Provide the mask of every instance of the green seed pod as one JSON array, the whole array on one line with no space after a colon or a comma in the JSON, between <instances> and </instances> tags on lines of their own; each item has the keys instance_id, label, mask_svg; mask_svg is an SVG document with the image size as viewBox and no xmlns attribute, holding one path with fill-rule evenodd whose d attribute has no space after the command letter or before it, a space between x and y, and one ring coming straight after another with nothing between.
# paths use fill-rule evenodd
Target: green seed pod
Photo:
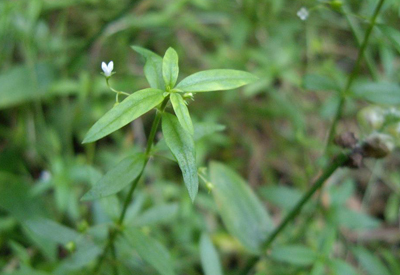
<instances>
[{"instance_id":1,"label":"green seed pod","mask_svg":"<svg viewBox=\"0 0 400 275\"><path fill-rule=\"evenodd\" d=\"M207 182L206 185L207 190L208 188L208 192L210 192L214 189L214 185L210 182Z\"/></svg>"},{"instance_id":2,"label":"green seed pod","mask_svg":"<svg viewBox=\"0 0 400 275\"><path fill-rule=\"evenodd\" d=\"M72 241L68 242L65 246L65 249L69 251L71 253L73 253L76 249L76 244Z\"/></svg>"},{"instance_id":3,"label":"green seed pod","mask_svg":"<svg viewBox=\"0 0 400 275\"><path fill-rule=\"evenodd\" d=\"M334 9L336 11L340 11L343 5L343 2L338 0L334 0L330 2L330 4L333 10Z\"/></svg>"}]
</instances>

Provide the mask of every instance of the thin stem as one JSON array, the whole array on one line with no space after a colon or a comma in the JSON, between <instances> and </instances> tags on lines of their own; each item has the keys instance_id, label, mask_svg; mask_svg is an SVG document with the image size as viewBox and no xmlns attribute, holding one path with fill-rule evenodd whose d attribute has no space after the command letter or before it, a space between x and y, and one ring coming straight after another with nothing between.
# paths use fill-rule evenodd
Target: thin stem
<instances>
[{"instance_id":1,"label":"thin stem","mask_svg":"<svg viewBox=\"0 0 400 275\"><path fill-rule=\"evenodd\" d=\"M350 16L350 14L349 9L347 5L343 5L342 10L345 17L356 40L358 46L360 47L362 42L361 39L361 35L360 30L356 24ZM368 49L365 50L364 56L367 66L370 72L372 77L374 80L378 80L378 73L375 67L372 57L368 52Z\"/></svg>"},{"instance_id":2,"label":"thin stem","mask_svg":"<svg viewBox=\"0 0 400 275\"><path fill-rule=\"evenodd\" d=\"M315 182L309 190L305 193L301 199L293 208L287 215L277 228L271 233L262 246L262 250L266 252L270 246L277 237L286 227L300 212L304 206L310 199L317 190L321 188L326 180L339 168L348 161L350 154L341 154L325 169L323 173ZM258 257L252 257L240 273L241 274L252 274L254 269L255 265L265 257L265 253Z\"/></svg>"},{"instance_id":3,"label":"thin stem","mask_svg":"<svg viewBox=\"0 0 400 275\"><path fill-rule=\"evenodd\" d=\"M291 221L298 215L303 207L309 200L312 196L324 183L332 174L348 160L349 155L345 154L341 154L327 167L323 173L306 193L302 198L296 205L288 214L278 227L272 232L262 246L262 248L266 251L275 239L285 228L289 223Z\"/></svg>"},{"instance_id":4,"label":"thin stem","mask_svg":"<svg viewBox=\"0 0 400 275\"><path fill-rule=\"evenodd\" d=\"M111 252L113 259L113 271L114 275L118 275L119 273L117 263L116 255L116 251L114 243L112 244L111 245Z\"/></svg>"},{"instance_id":5,"label":"thin stem","mask_svg":"<svg viewBox=\"0 0 400 275\"><path fill-rule=\"evenodd\" d=\"M380 0L377 6L371 19L370 24L364 36L364 40L359 49L357 58L356 63L351 73L348 78L345 86L341 94L341 99L339 104L333 121L330 128L327 142L326 149L332 141L335 134L337 124L341 117L344 108L345 102L352 84L359 72L362 59L365 51L367 47L370 36L375 25L377 17L382 7L385 0ZM324 150L327 151L327 149Z\"/></svg>"},{"instance_id":6,"label":"thin stem","mask_svg":"<svg viewBox=\"0 0 400 275\"><path fill-rule=\"evenodd\" d=\"M158 109L154 120L152 126L147 143L145 154L145 162L143 167L138 177L133 181L126 197L124 201L123 208L119 218L115 225L116 227L109 230L109 237L106 245L94 269L94 273L98 272L110 248L113 249L115 240L123 224L125 217L127 209L132 199L133 194L141 178L149 160L151 155L150 154L151 150L159 124L161 120L162 114L166 107L169 100L169 95L163 101Z\"/></svg>"},{"instance_id":7,"label":"thin stem","mask_svg":"<svg viewBox=\"0 0 400 275\"><path fill-rule=\"evenodd\" d=\"M130 94L125 92L116 90L114 88L113 89L109 83L109 81L110 77L106 77L106 83L109 89L112 91L116 93L116 103L119 103L119 95L121 94L126 96L130 96Z\"/></svg>"}]
</instances>

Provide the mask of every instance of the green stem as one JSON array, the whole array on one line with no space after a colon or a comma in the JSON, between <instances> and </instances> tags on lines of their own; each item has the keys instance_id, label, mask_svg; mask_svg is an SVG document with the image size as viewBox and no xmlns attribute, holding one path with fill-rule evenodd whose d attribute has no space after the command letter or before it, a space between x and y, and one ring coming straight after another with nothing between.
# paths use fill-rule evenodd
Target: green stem
<instances>
[{"instance_id":1,"label":"green stem","mask_svg":"<svg viewBox=\"0 0 400 275\"><path fill-rule=\"evenodd\" d=\"M169 95L163 101L158 109L154 120L152 126L147 143L145 154L145 162L143 167L139 175L132 183L124 202L122 211L118 220L115 225L115 228L109 230L109 237L106 245L94 269L94 273L98 273L99 270L110 248L113 249L115 240L123 224L125 217L127 209L132 199L133 194L141 178L149 160L151 155L150 154L152 146L154 142L155 136L163 113L166 107L169 100ZM114 252L113 253L114 258Z\"/></svg>"},{"instance_id":2,"label":"green stem","mask_svg":"<svg viewBox=\"0 0 400 275\"><path fill-rule=\"evenodd\" d=\"M337 124L341 117L344 108L345 102L352 84L359 72L362 59L365 51L367 47L370 36L375 25L377 17L382 7L385 0L380 0L376 8L372 17L368 28L364 36L364 40L359 49L357 58L356 63L351 73L348 78L345 86L341 94L341 99L339 104L333 121L330 128L327 142L326 149L332 141L335 134Z\"/></svg>"},{"instance_id":3,"label":"green stem","mask_svg":"<svg viewBox=\"0 0 400 275\"><path fill-rule=\"evenodd\" d=\"M309 190L305 193L301 199L293 208L287 215L277 228L271 233L266 241L262 245L262 250L267 252L268 249L273 242L277 237L285 228L300 212L304 206L310 199L317 190L321 188L326 180L339 168L348 161L350 154L341 154L325 169L323 173L315 182ZM259 257L251 257L246 265L239 274L253 274L254 269L257 263L265 257L265 253Z\"/></svg>"},{"instance_id":4,"label":"green stem","mask_svg":"<svg viewBox=\"0 0 400 275\"><path fill-rule=\"evenodd\" d=\"M349 25L354 37L355 37L358 47L360 47L362 42L361 39L361 31L358 26L351 17L349 9L347 5L343 5L342 10L348 24ZM367 66L370 72L372 77L375 81L378 80L379 75L378 74L377 70L371 55L368 51L368 49L365 50L364 56Z\"/></svg>"},{"instance_id":5,"label":"green stem","mask_svg":"<svg viewBox=\"0 0 400 275\"><path fill-rule=\"evenodd\" d=\"M304 194L302 198L296 205L289 213L281 223L269 236L262 246L263 250L267 250L272 243L275 239L285 228L289 223L291 221L298 215L303 207L309 200L312 196L324 183L331 175L349 159L349 154L341 154L327 167L323 173L317 180L309 190Z\"/></svg>"},{"instance_id":6,"label":"green stem","mask_svg":"<svg viewBox=\"0 0 400 275\"><path fill-rule=\"evenodd\" d=\"M111 246L111 252L113 260L113 265L112 263L113 269L113 271L114 275L118 275L119 273L117 263L116 251L114 243Z\"/></svg>"}]
</instances>

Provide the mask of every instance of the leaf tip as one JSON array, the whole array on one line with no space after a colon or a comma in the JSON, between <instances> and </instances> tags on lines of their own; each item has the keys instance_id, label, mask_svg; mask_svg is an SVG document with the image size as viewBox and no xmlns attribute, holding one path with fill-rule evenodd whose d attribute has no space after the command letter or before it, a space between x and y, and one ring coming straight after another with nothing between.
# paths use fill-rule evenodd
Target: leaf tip
<instances>
[{"instance_id":1,"label":"leaf tip","mask_svg":"<svg viewBox=\"0 0 400 275\"><path fill-rule=\"evenodd\" d=\"M90 195L90 191L89 191L83 195L80 199L80 201L87 201L91 200Z\"/></svg>"},{"instance_id":2,"label":"leaf tip","mask_svg":"<svg viewBox=\"0 0 400 275\"><path fill-rule=\"evenodd\" d=\"M91 137L87 135L87 137L86 135L82 142L82 144L85 144L93 142L94 140L93 141Z\"/></svg>"},{"instance_id":3,"label":"leaf tip","mask_svg":"<svg viewBox=\"0 0 400 275\"><path fill-rule=\"evenodd\" d=\"M197 195L198 191L196 188L195 191L193 191L189 192L190 200L191 198L191 200L193 204Z\"/></svg>"}]
</instances>

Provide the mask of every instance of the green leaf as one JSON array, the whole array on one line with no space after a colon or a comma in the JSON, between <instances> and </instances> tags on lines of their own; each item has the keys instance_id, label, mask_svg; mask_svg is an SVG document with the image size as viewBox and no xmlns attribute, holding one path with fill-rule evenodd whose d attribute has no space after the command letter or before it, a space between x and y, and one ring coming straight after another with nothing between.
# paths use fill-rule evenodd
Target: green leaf
<instances>
[{"instance_id":1,"label":"green leaf","mask_svg":"<svg viewBox=\"0 0 400 275\"><path fill-rule=\"evenodd\" d=\"M400 52L400 31L396 29L386 25L382 24L379 24L377 25L382 32L393 44L397 50L398 51Z\"/></svg>"},{"instance_id":2,"label":"green leaf","mask_svg":"<svg viewBox=\"0 0 400 275\"><path fill-rule=\"evenodd\" d=\"M200 254L202 266L205 275L222 275L223 273L221 265L219 256L217 251L208 235L205 233L203 233L200 240Z\"/></svg>"},{"instance_id":3,"label":"green leaf","mask_svg":"<svg viewBox=\"0 0 400 275\"><path fill-rule=\"evenodd\" d=\"M366 214L361 212L357 212L349 209L345 207L340 207L332 209L334 217L336 217L340 225L350 229L357 230L373 229L379 227L380 222L377 219Z\"/></svg>"},{"instance_id":4,"label":"green leaf","mask_svg":"<svg viewBox=\"0 0 400 275\"><path fill-rule=\"evenodd\" d=\"M50 86L55 77L54 68L46 63L40 63L32 67L30 67L25 65L17 66L7 71L2 72L0 75L0 109L6 108L41 98L48 94Z\"/></svg>"},{"instance_id":5,"label":"green leaf","mask_svg":"<svg viewBox=\"0 0 400 275\"><path fill-rule=\"evenodd\" d=\"M178 78L179 71L178 62L178 55L174 49L173 48L169 48L166 52L163 59L162 70L163 77L165 85L170 87L170 89L174 88L175 85Z\"/></svg>"},{"instance_id":6,"label":"green leaf","mask_svg":"<svg viewBox=\"0 0 400 275\"><path fill-rule=\"evenodd\" d=\"M195 141L202 139L202 138L218 132L224 131L226 127L224 125L212 123L213 122L199 122L194 125L194 137Z\"/></svg>"},{"instance_id":7,"label":"green leaf","mask_svg":"<svg viewBox=\"0 0 400 275\"><path fill-rule=\"evenodd\" d=\"M23 265L25 264L20 263L18 269L10 273L10 272L5 273L8 275L51 275L54 273L50 273L43 271L32 269L31 267L27 266Z\"/></svg>"},{"instance_id":8,"label":"green leaf","mask_svg":"<svg viewBox=\"0 0 400 275\"><path fill-rule=\"evenodd\" d=\"M284 262L295 265L306 266L313 264L316 260L318 255L315 251L305 246L301 245L290 245L286 246L282 246L274 247L271 252L270 257L278 261Z\"/></svg>"},{"instance_id":9,"label":"green leaf","mask_svg":"<svg viewBox=\"0 0 400 275\"><path fill-rule=\"evenodd\" d=\"M49 216L48 211L49 209L42 204L44 200L38 200L32 193L29 182L25 177L20 178L15 176L12 174L0 171L0 211L4 210L10 213L10 215L23 224L28 220L41 219ZM36 247L40 248L41 252L47 257L55 261L56 259L56 245L52 242L39 236L33 232L27 227L24 227L25 233L29 240L32 240Z\"/></svg>"},{"instance_id":10,"label":"green leaf","mask_svg":"<svg viewBox=\"0 0 400 275\"><path fill-rule=\"evenodd\" d=\"M358 274L354 267L342 260L338 259L334 259L330 264L331 269L332 269L335 275L344 275L342 274L351 275L358 275Z\"/></svg>"},{"instance_id":11,"label":"green leaf","mask_svg":"<svg viewBox=\"0 0 400 275\"><path fill-rule=\"evenodd\" d=\"M115 194L131 183L135 179L139 176L143 169L145 161L145 157L142 153L137 155L131 156L124 159L120 162L113 168L107 172L105 176L100 179L93 188L82 197L82 200L92 200L101 198Z\"/></svg>"},{"instance_id":12,"label":"green leaf","mask_svg":"<svg viewBox=\"0 0 400 275\"><path fill-rule=\"evenodd\" d=\"M353 84L352 91L355 98L363 99L369 101L373 103L393 105L396 104L400 104L400 86L395 83L387 83L383 82L379 83L369 82L364 82L360 83Z\"/></svg>"},{"instance_id":13,"label":"green leaf","mask_svg":"<svg viewBox=\"0 0 400 275\"><path fill-rule=\"evenodd\" d=\"M345 181L342 184L338 185L333 185L329 187L330 201L331 205L338 206L343 205L347 202L350 197L352 197L355 191L355 185L354 180L350 179Z\"/></svg>"},{"instance_id":14,"label":"green leaf","mask_svg":"<svg viewBox=\"0 0 400 275\"><path fill-rule=\"evenodd\" d=\"M102 251L98 246L93 243L89 241L84 239L80 239L76 244L76 251L63 260L59 266L58 266L54 272L54 274L76 274L70 271L74 271L80 270L96 259Z\"/></svg>"},{"instance_id":15,"label":"green leaf","mask_svg":"<svg viewBox=\"0 0 400 275\"><path fill-rule=\"evenodd\" d=\"M164 98L163 95L163 91L158 89L148 88L136 92L129 96L122 102L111 109L92 126L84 139L83 143L87 143L95 141L119 129L152 109L162 102Z\"/></svg>"},{"instance_id":16,"label":"green leaf","mask_svg":"<svg viewBox=\"0 0 400 275\"><path fill-rule=\"evenodd\" d=\"M361 266L366 272L366 274L375 275L387 275L391 274L384 264L381 261L378 256L376 256L369 251L362 247L357 247L353 249L353 254L355 255Z\"/></svg>"},{"instance_id":17,"label":"green leaf","mask_svg":"<svg viewBox=\"0 0 400 275\"><path fill-rule=\"evenodd\" d=\"M191 199L193 202L195 198L198 191L198 179L196 162L195 155L195 148L193 138L190 134L183 129L178 120L173 114L164 113L162 119L162 131L167 145L176 159L180 168L182 172L184 181L189 193Z\"/></svg>"},{"instance_id":18,"label":"green leaf","mask_svg":"<svg viewBox=\"0 0 400 275\"><path fill-rule=\"evenodd\" d=\"M163 69L162 71L163 63L163 59L158 55L153 52L138 46L131 46L133 50L134 50L141 55L146 59L146 62L144 67L144 71L146 78L150 85L150 87L160 89L164 91L165 89L165 85L163 77Z\"/></svg>"},{"instance_id":19,"label":"green leaf","mask_svg":"<svg viewBox=\"0 0 400 275\"><path fill-rule=\"evenodd\" d=\"M215 162L211 162L210 167L211 182L214 184L213 193L219 212L225 225L230 233L237 238L248 251L256 254L261 253L261 247L268 234L273 229L273 224L264 206L244 180L232 170L220 163Z\"/></svg>"},{"instance_id":20,"label":"green leaf","mask_svg":"<svg viewBox=\"0 0 400 275\"><path fill-rule=\"evenodd\" d=\"M135 250L140 256L142 258L159 272L159 274L166 275L172 275L176 274L174 271L171 258L166 248L156 240L144 234L139 230L132 228L127 228L124 232L124 238Z\"/></svg>"},{"instance_id":21,"label":"green leaf","mask_svg":"<svg viewBox=\"0 0 400 275\"><path fill-rule=\"evenodd\" d=\"M182 127L192 135L194 134L194 130L191 118L187 107L184 100L180 94L175 93L171 93L170 98L174 111Z\"/></svg>"},{"instance_id":22,"label":"green leaf","mask_svg":"<svg viewBox=\"0 0 400 275\"><path fill-rule=\"evenodd\" d=\"M72 229L48 219L42 219L36 219L27 221L26 224L29 229L36 234L41 237L59 244L65 245L71 242L74 243L76 251L63 260L56 270L55 274L70 274L70 271L80 269L88 264L96 258L102 251L98 246L94 244L92 240Z\"/></svg>"},{"instance_id":23,"label":"green leaf","mask_svg":"<svg viewBox=\"0 0 400 275\"><path fill-rule=\"evenodd\" d=\"M56 243L59 243L64 245L72 241L74 242L80 238L80 234L74 230L63 225L57 223L51 220L43 218L38 218L26 221L26 226L33 232L37 235L52 241Z\"/></svg>"},{"instance_id":24,"label":"green leaf","mask_svg":"<svg viewBox=\"0 0 400 275\"><path fill-rule=\"evenodd\" d=\"M387 264L387 265L390 269L393 275L394 274L400 274L400 261L398 260L398 256L390 250L390 248L386 249L381 249L380 252L384 260Z\"/></svg>"},{"instance_id":25,"label":"green leaf","mask_svg":"<svg viewBox=\"0 0 400 275\"><path fill-rule=\"evenodd\" d=\"M255 82L258 78L250 73L242 71L225 69L216 69L212 70L202 71L191 75L182 80L176 87L181 90L188 92L204 92L222 90L227 90L237 88L250 83Z\"/></svg>"},{"instance_id":26,"label":"green leaf","mask_svg":"<svg viewBox=\"0 0 400 275\"><path fill-rule=\"evenodd\" d=\"M316 262L315 262L309 274L310 275L325 275L325 263L322 261L318 261Z\"/></svg>"},{"instance_id":27,"label":"green leaf","mask_svg":"<svg viewBox=\"0 0 400 275\"><path fill-rule=\"evenodd\" d=\"M336 82L326 76L314 74L306 74L303 80L303 85L304 89L316 91L337 91L340 89Z\"/></svg>"},{"instance_id":28,"label":"green leaf","mask_svg":"<svg viewBox=\"0 0 400 275\"><path fill-rule=\"evenodd\" d=\"M280 186L266 186L260 188L260 195L266 199L268 201L277 206L286 210L289 210L293 208L297 202L301 199L302 195L302 193L297 189L292 187Z\"/></svg>"},{"instance_id":29,"label":"green leaf","mask_svg":"<svg viewBox=\"0 0 400 275\"><path fill-rule=\"evenodd\" d=\"M145 212L138 216L134 218L132 225L137 227L155 225L161 223L171 223L178 213L179 207L177 203L168 203L170 204L165 204L157 205L145 211Z\"/></svg>"}]
</instances>

